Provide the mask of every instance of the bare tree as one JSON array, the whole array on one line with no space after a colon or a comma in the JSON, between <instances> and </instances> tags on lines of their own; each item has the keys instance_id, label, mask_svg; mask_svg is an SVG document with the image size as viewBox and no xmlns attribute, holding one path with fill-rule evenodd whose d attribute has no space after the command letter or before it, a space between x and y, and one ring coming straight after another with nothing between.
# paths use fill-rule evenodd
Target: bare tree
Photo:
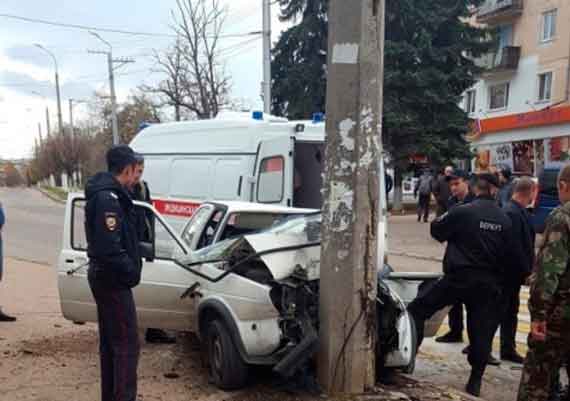
<instances>
[{"instance_id":1,"label":"bare tree","mask_svg":"<svg viewBox=\"0 0 570 401\"><path fill-rule=\"evenodd\" d=\"M176 122L181 120L181 108L185 103L185 83L189 81L187 70L186 63L182 54L181 42L178 38L176 43L163 53L155 52L154 57L158 67L158 71L164 73L167 77L155 87L144 85L140 89L145 92L151 92L160 95L162 101L160 106L170 106L174 108Z\"/></svg>"},{"instance_id":2,"label":"bare tree","mask_svg":"<svg viewBox=\"0 0 570 401\"><path fill-rule=\"evenodd\" d=\"M172 87L179 84L181 93L175 93L174 99L184 108L195 114L198 119L214 118L225 103L229 88L229 78L225 75L223 66L219 60L219 41L227 13L219 0L177 0L177 12L172 12L174 24L173 29L177 32L179 38L170 57L166 56L166 64L177 68L165 68L166 73L171 70L177 73L176 80L171 80ZM171 72L168 78L173 78Z\"/></svg>"}]
</instances>

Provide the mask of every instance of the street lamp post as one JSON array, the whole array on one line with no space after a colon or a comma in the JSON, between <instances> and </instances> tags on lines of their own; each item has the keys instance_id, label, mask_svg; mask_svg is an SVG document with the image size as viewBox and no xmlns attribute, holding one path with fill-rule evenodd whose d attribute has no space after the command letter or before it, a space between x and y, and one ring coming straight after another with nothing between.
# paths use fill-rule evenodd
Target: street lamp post
<instances>
[{"instance_id":1,"label":"street lamp post","mask_svg":"<svg viewBox=\"0 0 570 401\"><path fill-rule=\"evenodd\" d=\"M63 123L61 105L60 89L59 80L58 65L57 60L54 54L49 50L39 43L34 45L45 52L53 59L55 67L55 77L56 91L57 99L58 117L59 131L60 135L63 135Z\"/></svg>"}]
</instances>

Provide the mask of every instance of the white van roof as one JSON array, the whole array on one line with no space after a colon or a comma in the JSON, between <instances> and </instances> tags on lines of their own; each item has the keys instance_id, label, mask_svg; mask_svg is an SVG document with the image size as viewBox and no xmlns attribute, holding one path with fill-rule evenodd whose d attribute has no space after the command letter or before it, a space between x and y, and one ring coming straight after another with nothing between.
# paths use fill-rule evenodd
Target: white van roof
<instances>
[{"instance_id":1,"label":"white van roof","mask_svg":"<svg viewBox=\"0 0 570 401\"><path fill-rule=\"evenodd\" d=\"M223 112L217 119L166 123L151 125L140 132L130 143L134 150L143 154L174 154L215 153L256 154L260 141L286 135L293 136L299 141L308 142L324 142L325 136L325 124L311 121L290 121L282 118L266 115L263 120L257 120L249 113ZM297 133L296 126L303 124L303 131Z\"/></svg>"}]
</instances>

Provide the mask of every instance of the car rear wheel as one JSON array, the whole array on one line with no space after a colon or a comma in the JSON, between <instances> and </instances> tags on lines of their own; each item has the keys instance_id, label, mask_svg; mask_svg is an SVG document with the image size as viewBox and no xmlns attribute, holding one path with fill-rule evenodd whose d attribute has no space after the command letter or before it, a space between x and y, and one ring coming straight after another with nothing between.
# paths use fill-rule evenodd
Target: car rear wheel
<instances>
[{"instance_id":1,"label":"car rear wheel","mask_svg":"<svg viewBox=\"0 0 570 401\"><path fill-rule=\"evenodd\" d=\"M248 367L241 357L229 334L229 331L222 321L218 319L211 321L207 329L207 349L209 369L210 376L216 386L223 390L236 390L244 387L247 381L248 373Z\"/></svg>"}]
</instances>

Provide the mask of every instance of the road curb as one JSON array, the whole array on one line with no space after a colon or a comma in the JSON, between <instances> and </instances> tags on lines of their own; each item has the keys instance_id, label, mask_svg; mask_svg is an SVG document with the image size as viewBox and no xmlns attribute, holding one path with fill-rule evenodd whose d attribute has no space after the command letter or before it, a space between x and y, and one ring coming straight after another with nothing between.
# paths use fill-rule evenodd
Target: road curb
<instances>
[{"instance_id":1,"label":"road curb","mask_svg":"<svg viewBox=\"0 0 570 401\"><path fill-rule=\"evenodd\" d=\"M422 260L434 262L443 262L443 259L438 257L433 257L422 255L412 253L402 252L389 252L388 255L391 256L396 256L405 257Z\"/></svg>"},{"instance_id":2,"label":"road curb","mask_svg":"<svg viewBox=\"0 0 570 401\"><path fill-rule=\"evenodd\" d=\"M43 189L39 187L36 187L37 192L38 191L45 196L55 202L65 205L67 201L60 198Z\"/></svg>"}]
</instances>

